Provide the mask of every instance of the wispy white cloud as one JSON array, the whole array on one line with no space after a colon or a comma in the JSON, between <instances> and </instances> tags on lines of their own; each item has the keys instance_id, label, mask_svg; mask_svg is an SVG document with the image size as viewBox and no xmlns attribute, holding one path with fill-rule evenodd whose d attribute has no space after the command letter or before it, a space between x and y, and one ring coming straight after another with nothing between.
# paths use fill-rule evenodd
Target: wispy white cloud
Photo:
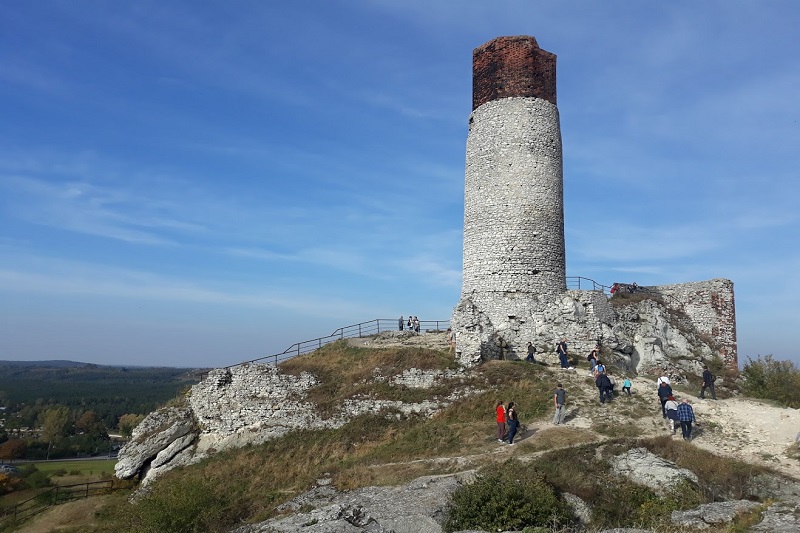
<instances>
[{"instance_id":1,"label":"wispy white cloud","mask_svg":"<svg viewBox=\"0 0 800 533\"><path fill-rule=\"evenodd\" d=\"M55 182L17 176L1 176L0 185L6 192L5 209L20 219L35 224L45 225L60 229L139 244L159 245L174 244L174 240L165 234L164 230L188 232L203 230L198 224L169 218L169 214L159 202L132 191L95 185L84 181Z\"/></svg>"}]
</instances>

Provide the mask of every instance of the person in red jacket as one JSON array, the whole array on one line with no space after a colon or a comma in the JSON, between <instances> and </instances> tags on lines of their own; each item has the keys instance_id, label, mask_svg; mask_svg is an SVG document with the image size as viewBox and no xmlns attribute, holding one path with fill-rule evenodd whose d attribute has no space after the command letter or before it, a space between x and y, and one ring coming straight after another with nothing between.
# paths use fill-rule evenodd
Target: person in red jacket
<instances>
[{"instance_id":1,"label":"person in red jacket","mask_svg":"<svg viewBox=\"0 0 800 533\"><path fill-rule=\"evenodd\" d=\"M498 442L504 442L504 438L506 434L506 412L503 400L498 400L496 407L497 436Z\"/></svg>"}]
</instances>

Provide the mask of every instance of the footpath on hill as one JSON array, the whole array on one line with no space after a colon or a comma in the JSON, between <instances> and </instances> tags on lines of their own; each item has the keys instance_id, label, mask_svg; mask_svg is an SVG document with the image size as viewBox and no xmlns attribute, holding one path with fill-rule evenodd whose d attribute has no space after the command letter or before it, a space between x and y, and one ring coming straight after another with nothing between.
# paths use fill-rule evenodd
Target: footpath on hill
<instances>
[{"instance_id":1,"label":"footpath on hill","mask_svg":"<svg viewBox=\"0 0 800 533\"><path fill-rule=\"evenodd\" d=\"M676 390L675 396L680 399L687 398L694 408L697 423L693 433L693 444L714 453L773 468L800 480L800 460L787 456L786 452L791 447L800 428L800 410L775 406L763 401L750 398L736 397L717 400L701 399L696 395ZM612 430L615 425L622 428L631 424L646 437L672 434L661 414L655 381L642 377L633 378L632 396L617 395L613 402L601 406L596 388L591 384L588 369L566 370L553 369L553 381L561 381L570 393L565 427L575 427L592 431L605 422ZM547 418L528 423L528 434L543 433L556 427ZM680 439L681 433L679 429L673 438Z\"/></svg>"},{"instance_id":2,"label":"footpath on hill","mask_svg":"<svg viewBox=\"0 0 800 533\"><path fill-rule=\"evenodd\" d=\"M717 400L701 399L694 393L675 390L677 399L688 398L694 409L698 424L694 430L693 444L708 451L747 462L773 468L800 481L800 460L786 455L800 430L800 410L775 406L767 402L751 398L735 397ZM587 440L606 439L609 435L622 436L635 436L624 432L632 428L639 436L646 437L672 434L661 414L655 381L644 377L633 377L632 397L617 395L614 401L600 406L598 392L586 366L573 370L563 370L551 365L545 368L552 377L553 387L560 380L568 391L568 405L566 422L562 428L551 423L552 414L536 420L522 420L527 429L519 435L521 440L547 438L550 442L563 440L548 437L548 432L572 429L585 431ZM364 347L417 346L435 349L447 349L447 343L443 334L426 334L409 338L351 339L352 345ZM681 439L681 433L678 429L675 439ZM507 399L520 402L525 399Z\"/></svg>"}]
</instances>

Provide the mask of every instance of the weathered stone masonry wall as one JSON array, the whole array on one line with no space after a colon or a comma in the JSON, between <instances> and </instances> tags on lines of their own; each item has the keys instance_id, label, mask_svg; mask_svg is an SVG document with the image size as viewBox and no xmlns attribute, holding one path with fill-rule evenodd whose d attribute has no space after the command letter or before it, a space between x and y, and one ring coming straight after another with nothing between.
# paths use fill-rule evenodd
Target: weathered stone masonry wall
<instances>
[{"instance_id":1,"label":"weathered stone masonry wall","mask_svg":"<svg viewBox=\"0 0 800 533\"><path fill-rule=\"evenodd\" d=\"M467 146L465 181L464 257L462 294L501 292L557 293L566 291L565 254L563 219L563 184L560 127L557 107L544 100L533 98L507 98L486 103L472 114Z\"/></svg>"},{"instance_id":2,"label":"weathered stone masonry wall","mask_svg":"<svg viewBox=\"0 0 800 533\"><path fill-rule=\"evenodd\" d=\"M738 365L735 307L733 284L730 280L718 278L706 281L657 286L652 288L655 292L668 296L668 305L677 304L690 318L699 333L709 335L720 350L723 360L728 367L735 369Z\"/></svg>"}]
</instances>

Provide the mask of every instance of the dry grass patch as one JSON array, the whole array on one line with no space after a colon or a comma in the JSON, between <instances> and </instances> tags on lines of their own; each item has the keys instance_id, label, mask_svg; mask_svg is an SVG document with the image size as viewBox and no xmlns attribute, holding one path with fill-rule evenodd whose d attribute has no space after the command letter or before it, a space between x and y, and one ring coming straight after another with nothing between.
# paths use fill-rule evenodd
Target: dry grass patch
<instances>
[{"instance_id":1,"label":"dry grass patch","mask_svg":"<svg viewBox=\"0 0 800 533\"><path fill-rule=\"evenodd\" d=\"M591 428L598 433L613 438L637 437L643 434L643 430L639 424L627 422L616 422L604 420L595 420L592 424Z\"/></svg>"},{"instance_id":2,"label":"dry grass patch","mask_svg":"<svg viewBox=\"0 0 800 533\"><path fill-rule=\"evenodd\" d=\"M681 440L673 439L668 436L662 436L649 439L641 439L640 444L656 454L675 463L679 466L690 470L696 474L701 481L701 489L709 501L716 501L722 499L740 499L748 497L748 488L752 479L756 476L770 472L767 468L716 455Z\"/></svg>"},{"instance_id":3,"label":"dry grass patch","mask_svg":"<svg viewBox=\"0 0 800 533\"><path fill-rule=\"evenodd\" d=\"M448 395L457 384L443 384L434 389L424 390L392 385L385 382L385 378L394 377L411 368L426 370L442 370L452 367L455 363L451 357L440 351L421 348L389 348L381 349L353 347L344 340L329 344L310 354L292 358L280 364L280 370L291 375L298 375L304 372L312 374L319 380L319 384L308 390L306 397L316 405L319 414L331 416L346 398L362 397L410 402L418 402L436 395Z\"/></svg>"},{"instance_id":4,"label":"dry grass patch","mask_svg":"<svg viewBox=\"0 0 800 533\"><path fill-rule=\"evenodd\" d=\"M595 433L587 429L566 427L555 427L548 429L539 431L531 438L523 441L526 445L526 449L530 449L534 451L542 451L568 447L595 442L599 439Z\"/></svg>"}]
</instances>

